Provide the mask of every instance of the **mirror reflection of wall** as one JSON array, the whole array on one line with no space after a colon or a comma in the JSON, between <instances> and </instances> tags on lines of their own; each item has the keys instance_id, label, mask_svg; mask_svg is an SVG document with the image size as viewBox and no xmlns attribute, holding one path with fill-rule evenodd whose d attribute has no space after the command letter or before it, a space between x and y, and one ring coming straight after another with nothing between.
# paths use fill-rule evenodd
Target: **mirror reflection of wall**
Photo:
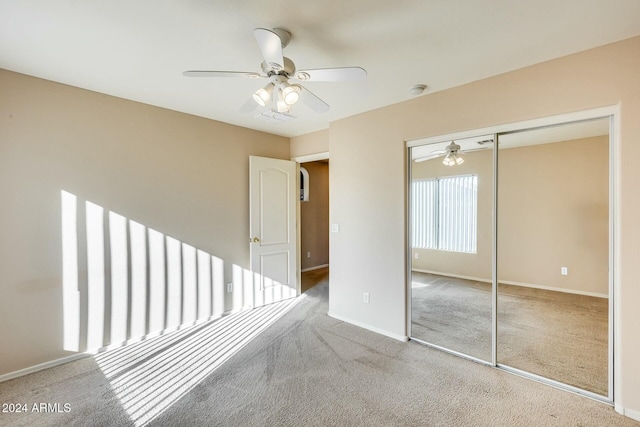
<instances>
[{"instance_id":1,"label":"mirror reflection of wall","mask_svg":"<svg viewBox=\"0 0 640 427\"><path fill-rule=\"evenodd\" d=\"M499 136L498 235L498 363L510 366L602 395L608 395L609 241L609 150L608 119L597 120Z\"/></svg>"},{"instance_id":2,"label":"mirror reflection of wall","mask_svg":"<svg viewBox=\"0 0 640 427\"><path fill-rule=\"evenodd\" d=\"M451 141L412 148L411 188L412 200L412 315L411 334L413 338L485 361L491 361L491 338L492 306L491 289L492 267L492 217L493 165L491 136L455 141L460 147L458 151L459 159L450 166L444 164Z\"/></svg>"}]
</instances>

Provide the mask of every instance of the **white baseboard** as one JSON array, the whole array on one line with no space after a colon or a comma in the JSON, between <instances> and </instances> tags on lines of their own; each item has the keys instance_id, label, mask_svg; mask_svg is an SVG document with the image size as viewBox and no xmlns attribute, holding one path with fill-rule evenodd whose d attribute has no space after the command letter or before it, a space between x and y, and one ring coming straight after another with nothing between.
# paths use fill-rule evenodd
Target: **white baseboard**
<instances>
[{"instance_id":1,"label":"white baseboard","mask_svg":"<svg viewBox=\"0 0 640 427\"><path fill-rule=\"evenodd\" d=\"M608 295L605 294L583 291L554 287L510 281L500 280L500 283L515 286L526 287L573 294L589 296L608 299ZM483 278L479 278L454 274L418 269L412 269L412 271L423 273L457 278L461 279L487 283L491 283L492 280Z\"/></svg>"},{"instance_id":2,"label":"white baseboard","mask_svg":"<svg viewBox=\"0 0 640 427\"><path fill-rule=\"evenodd\" d=\"M589 296L600 298L608 299L608 294L603 294L597 293L584 291L574 290L563 288L552 287L540 285L529 284L509 281L505 281L501 280L500 283L510 285L517 286L534 288L538 289L545 290L560 292L573 294Z\"/></svg>"},{"instance_id":3,"label":"white baseboard","mask_svg":"<svg viewBox=\"0 0 640 427\"><path fill-rule=\"evenodd\" d=\"M452 277L461 279L487 283L492 283L491 279L480 278L469 276L460 275L448 273L434 271L421 269L412 269L412 271L417 272L442 276L447 277Z\"/></svg>"},{"instance_id":4,"label":"white baseboard","mask_svg":"<svg viewBox=\"0 0 640 427\"><path fill-rule=\"evenodd\" d=\"M313 271L314 270L321 269L327 267L329 267L329 264L322 264L324 265L320 265L303 269L302 268L301 272Z\"/></svg>"},{"instance_id":5,"label":"white baseboard","mask_svg":"<svg viewBox=\"0 0 640 427\"><path fill-rule=\"evenodd\" d=\"M79 353L73 355L54 360L29 367L12 372L0 375L0 383L3 382L20 377L43 370L68 363L74 361L88 357L91 357L91 355L84 353Z\"/></svg>"},{"instance_id":6,"label":"white baseboard","mask_svg":"<svg viewBox=\"0 0 640 427\"><path fill-rule=\"evenodd\" d=\"M619 413L627 417L637 421L640 421L640 411L633 410L620 407L619 408L616 404L615 410Z\"/></svg>"},{"instance_id":7,"label":"white baseboard","mask_svg":"<svg viewBox=\"0 0 640 427\"><path fill-rule=\"evenodd\" d=\"M344 317L330 312L327 312L328 316L341 321L352 324L354 325L388 337L401 341L406 342L409 340L409 337L392 333L388 331L380 329L379 328L350 319Z\"/></svg>"}]
</instances>

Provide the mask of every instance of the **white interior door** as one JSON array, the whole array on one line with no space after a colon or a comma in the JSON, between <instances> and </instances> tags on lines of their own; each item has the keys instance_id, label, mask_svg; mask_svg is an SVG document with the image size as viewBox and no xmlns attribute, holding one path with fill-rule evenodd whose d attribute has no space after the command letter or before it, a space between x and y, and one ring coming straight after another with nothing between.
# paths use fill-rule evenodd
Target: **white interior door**
<instances>
[{"instance_id":1,"label":"white interior door","mask_svg":"<svg viewBox=\"0 0 640 427\"><path fill-rule=\"evenodd\" d=\"M292 161L250 156L250 227L251 265L253 274L254 296L254 303L256 307L296 296L298 294L297 265L297 164Z\"/></svg>"}]
</instances>

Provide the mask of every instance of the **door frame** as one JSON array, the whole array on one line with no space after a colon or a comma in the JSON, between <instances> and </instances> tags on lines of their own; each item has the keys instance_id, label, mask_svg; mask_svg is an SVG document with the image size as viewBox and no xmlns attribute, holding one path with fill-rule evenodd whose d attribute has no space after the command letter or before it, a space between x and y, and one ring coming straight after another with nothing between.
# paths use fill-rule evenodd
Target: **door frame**
<instances>
[{"instance_id":1,"label":"door frame","mask_svg":"<svg viewBox=\"0 0 640 427\"><path fill-rule=\"evenodd\" d=\"M300 188L299 176L300 178L300 168L302 163L305 163L322 160L330 160L330 151L312 154L292 157L289 159L297 163L297 188ZM301 294L301 272L302 256L301 233L301 228L300 201L298 197L297 204L297 236L298 240L297 244L298 248L297 261L298 287L298 294ZM329 238L332 237L330 233Z\"/></svg>"},{"instance_id":2,"label":"door frame","mask_svg":"<svg viewBox=\"0 0 640 427\"><path fill-rule=\"evenodd\" d=\"M422 145L491 134L495 136L505 133L545 127L600 118L609 118L609 301L608 396L602 396L559 382L498 364L496 359L497 339L497 288L497 260L496 251L497 197L494 193L493 208L493 226L492 293L493 303L492 312L492 363L476 360L493 367L597 400L614 405L616 411L622 413L622 407L615 399L620 396L621 382L620 339L621 335L620 285L619 247L620 237L620 144L620 104L609 106L529 120L406 141L405 146L406 167L407 173L405 177L406 207L405 223L406 301L406 321L407 335L411 337L411 267L412 263L410 203L411 173L411 148ZM494 192L497 191L497 172L494 168ZM497 166L496 159L498 150L494 149L494 167ZM448 351L459 356L476 359L453 351Z\"/></svg>"}]
</instances>

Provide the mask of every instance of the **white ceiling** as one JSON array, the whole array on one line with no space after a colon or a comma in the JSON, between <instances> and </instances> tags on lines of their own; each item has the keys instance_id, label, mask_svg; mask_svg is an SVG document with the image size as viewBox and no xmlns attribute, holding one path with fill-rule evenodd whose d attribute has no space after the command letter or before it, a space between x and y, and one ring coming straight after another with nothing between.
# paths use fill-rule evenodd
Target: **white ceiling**
<instances>
[{"instance_id":1,"label":"white ceiling","mask_svg":"<svg viewBox=\"0 0 640 427\"><path fill-rule=\"evenodd\" d=\"M412 98L407 89L416 83L428 84L427 94L640 34L640 0L441 0L419 1L328 0L322 1L286 0L104 0L0 0L0 68L128 99L285 136L295 136L327 128L329 122ZM304 105L293 106L294 120L274 124L237 112L264 80L187 78L181 72L191 69L260 72L261 55L252 32L255 27L288 29L294 37L284 52L299 69L352 66L365 67L369 75L365 83L339 83L307 82L305 86L332 106L328 112L317 114Z\"/></svg>"}]
</instances>

